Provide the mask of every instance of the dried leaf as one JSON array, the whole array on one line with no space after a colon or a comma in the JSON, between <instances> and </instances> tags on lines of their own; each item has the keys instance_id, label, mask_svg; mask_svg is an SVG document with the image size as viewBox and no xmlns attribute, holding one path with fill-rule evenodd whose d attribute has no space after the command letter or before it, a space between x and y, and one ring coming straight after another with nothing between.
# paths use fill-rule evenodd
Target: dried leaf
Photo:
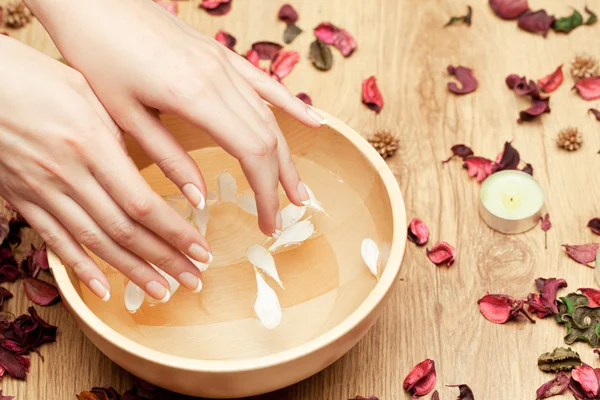
<instances>
[{"instance_id":1,"label":"dried leaf","mask_svg":"<svg viewBox=\"0 0 600 400\"><path fill-rule=\"evenodd\" d=\"M285 207L281 210L282 224L282 230L286 230L286 229L300 221L304 215L306 211L306 206L299 207L291 203Z\"/></svg>"},{"instance_id":2,"label":"dried leaf","mask_svg":"<svg viewBox=\"0 0 600 400\"><path fill-rule=\"evenodd\" d=\"M292 43L295 38L303 32L302 29L293 23L289 23L286 27L286 28L284 32L283 39L284 43L288 44Z\"/></svg>"},{"instance_id":3,"label":"dried leaf","mask_svg":"<svg viewBox=\"0 0 600 400\"><path fill-rule=\"evenodd\" d=\"M277 53L284 47L277 43L266 41L262 41L253 43L251 49L255 51L258 56L260 60L273 60Z\"/></svg>"},{"instance_id":4,"label":"dried leaf","mask_svg":"<svg viewBox=\"0 0 600 400\"><path fill-rule=\"evenodd\" d=\"M41 306L45 306L53 304L61 298L57 288L51 284L38 279L30 277L23 278L24 290L29 300Z\"/></svg>"},{"instance_id":5,"label":"dried leaf","mask_svg":"<svg viewBox=\"0 0 600 400\"><path fill-rule=\"evenodd\" d=\"M367 265L369 269L375 277L378 277L378 269L379 253L379 249L375 241L369 238L365 238L362 242L361 247L361 254L364 261Z\"/></svg>"},{"instance_id":6,"label":"dried leaf","mask_svg":"<svg viewBox=\"0 0 600 400\"><path fill-rule=\"evenodd\" d=\"M458 400L474 400L474 395L472 391L468 385L464 384L459 384L461 385L445 385L448 387L458 387L459 389L459 395L457 399Z\"/></svg>"},{"instance_id":7,"label":"dried leaf","mask_svg":"<svg viewBox=\"0 0 600 400\"><path fill-rule=\"evenodd\" d=\"M586 78L577 81L574 88L576 89L578 93L583 99L588 101L600 99L600 76L596 76L592 77Z\"/></svg>"},{"instance_id":8,"label":"dried leaf","mask_svg":"<svg viewBox=\"0 0 600 400\"><path fill-rule=\"evenodd\" d=\"M444 164L448 162L455 157L459 157L463 159L463 161L466 157L474 155L474 154L471 148L463 144L458 144L451 147L451 150L453 154L447 159L441 162Z\"/></svg>"},{"instance_id":9,"label":"dried leaf","mask_svg":"<svg viewBox=\"0 0 600 400\"><path fill-rule=\"evenodd\" d=\"M274 259L270 252L264 247L258 244L254 244L249 247L247 251L246 255L251 264L265 273L275 280L279 284L282 289L283 285L279 277Z\"/></svg>"},{"instance_id":10,"label":"dried leaf","mask_svg":"<svg viewBox=\"0 0 600 400\"><path fill-rule=\"evenodd\" d=\"M529 10L527 0L489 0L489 4L493 10L500 18L509 20L518 18L520 15Z\"/></svg>"},{"instance_id":11,"label":"dried leaf","mask_svg":"<svg viewBox=\"0 0 600 400\"><path fill-rule=\"evenodd\" d=\"M4 214L0 212L0 245L3 243L9 232L9 222L5 215Z\"/></svg>"},{"instance_id":12,"label":"dried leaf","mask_svg":"<svg viewBox=\"0 0 600 400\"><path fill-rule=\"evenodd\" d=\"M556 301L556 295L559 289L562 288L567 287L567 282L563 279L549 278L547 279L543 278L539 278L535 280L535 282L537 288L540 293L541 300L543 305L554 314L557 314L558 312Z\"/></svg>"},{"instance_id":13,"label":"dried leaf","mask_svg":"<svg viewBox=\"0 0 600 400\"><path fill-rule=\"evenodd\" d=\"M597 15L586 6L585 9L585 11L589 16L585 23L585 25L592 25L596 23L597 21Z\"/></svg>"},{"instance_id":14,"label":"dried leaf","mask_svg":"<svg viewBox=\"0 0 600 400\"><path fill-rule=\"evenodd\" d=\"M569 371L582 364L579 354L569 348L564 348L556 348L551 352L545 353L539 356L538 361L538 367L545 372L552 372L556 373L562 371Z\"/></svg>"},{"instance_id":15,"label":"dried leaf","mask_svg":"<svg viewBox=\"0 0 600 400\"><path fill-rule=\"evenodd\" d=\"M428 242L429 236L429 230L427 226L421 220L417 218L413 218L408 226L407 231L408 240L414 243L419 246L423 246Z\"/></svg>"},{"instance_id":16,"label":"dried leaf","mask_svg":"<svg viewBox=\"0 0 600 400\"><path fill-rule=\"evenodd\" d=\"M548 213L546 213L546 214L542 220L541 227L542 230L544 231L548 231L552 226L551 221L550 223L550 218Z\"/></svg>"},{"instance_id":17,"label":"dried leaf","mask_svg":"<svg viewBox=\"0 0 600 400\"><path fill-rule=\"evenodd\" d=\"M312 105L312 100L308 94L301 92L296 95L296 97L303 101L305 104Z\"/></svg>"},{"instance_id":18,"label":"dried leaf","mask_svg":"<svg viewBox=\"0 0 600 400\"><path fill-rule=\"evenodd\" d=\"M145 294L133 281L129 281L126 286L124 295L125 307L129 312L134 313L141 307L145 298Z\"/></svg>"},{"instance_id":19,"label":"dried leaf","mask_svg":"<svg viewBox=\"0 0 600 400\"><path fill-rule=\"evenodd\" d=\"M598 252L600 248L600 244L590 243L591 244L577 245L563 245L568 256L578 263L585 265L591 268L594 267L588 264L595 260Z\"/></svg>"},{"instance_id":20,"label":"dried leaf","mask_svg":"<svg viewBox=\"0 0 600 400\"><path fill-rule=\"evenodd\" d=\"M325 213L325 211L322 205L316 198L313 191L307 186L309 185L304 184L304 186L309 196L309 200L303 201L302 204L306 206L309 210L310 209Z\"/></svg>"},{"instance_id":21,"label":"dried leaf","mask_svg":"<svg viewBox=\"0 0 600 400\"><path fill-rule=\"evenodd\" d=\"M463 16L453 17L451 17L449 21L444 27L447 27L455 24L462 23L466 24L466 25L470 26L472 22L472 8L471 6L467 6L467 14Z\"/></svg>"},{"instance_id":22,"label":"dried leaf","mask_svg":"<svg viewBox=\"0 0 600 400\"><path fill-rule=\"evenodd\" d=\"M272 74L276 76L280 80L287 76L292 70L295 65L300 59L300 54L296 51L282 51L284 50L278 52L272 62L270 70Z\"/></svg>"},{"instance_id":23,"label":"dried leaf","mask_svg":"<svg viewBox=\"0 0 600 400\"><path fill-rule=\"evenodd\" d=\"M230 11L232 3L231 0L202 0L200 4L199 3L199 8L203 8L208 14L215 16L219 16L226 15Z\"/></svg>"},{"instance_id":24,"label":"dried leaf","mask_svg":"<svg viewBox=\"0 0 600 400\"><path fill-rule=\"evenodd\" d=\"M235 37L228 33L222 30L219 30L216 34L215 39L220 43L226 47L231 50L235 50L234 49L235 44L236 46L237 40Z\"/></svg>"},{"instance_id":25,"label":"dried leaf","mask_svg":"<svg viewBox=\"0 0 600 400\"><path fill-rule=\"evenodd\" d=\"M446 264L449 268L454 262L456 253L454 247L444 241L440 241L433 246L430 251L428 248L426 251L428 257L434 264L438 265Z\"/></svg>"},{"instance_id":26,"label":"dried leaf","mask_svg":"<svg viewBox=\"0 0 600 400\"><path fill-rule=\"evenodd\" d=\"M330 48L323 42L318 39L316 39L310 46L309 58L312 62L314 67L320 70L325 71L329 70L332 66L333 60L332 54Z\"/></svg>"},{"instance_id":27,"label":"dried leaf","mask_svg":"<svg viewBox=\"0 0 600 400\"><path fill-rule=\"evenodd\" d=\"M588 305L591 307L600 307L600 290L595 289L591 288L579 288L578 291L582 292L583 295L587 297L589 301Z\"/></svg>"},{"instance_id":28,"label":"dried leaf","mask_svg":"<svg viewBox=\"0 0 600 400\"><path fill-rule=\"evenodd\" d=\"M568 33L575 29L583 24L583 17L578 11L574 9L572 15L562 18L556 19L552 25L552 28L557 32L561 32Z\"/></svg>"},{"instance_id":29,"label":"dried leaf","mask_svg":"<svg viewBox=\"0 0 600 400\"><path fill-rule=\"evenodd\" d=\"M434 361L430 359L426 359L415 366L409 373L404 380L403 385L404 390L415 396L422 396L427 394L434 388L436 381L436 370Z\"/></svg>"},{"instance_id":30,"label":"dried leaf","mask_svg":"<svg viewBox=\"0 0 600 400\"><path fill-rule=\"evenodd\" d=\"M596 109L592 108L588 110L588 112L593 114L598 121L600 121L600 111Z\"/></svg>"},{"instance_id":31,"label":"dried leaf","mask_svg":"<svg viewBox=\"0 0 600 400\"><path fill-rule=\"evenodd\" d=\"M237 204L239 208L248 213L257 216L258 214L256 201L254 196L243 195L236 198L236 204Z\"/></svg>"},{"instance_id":32,"label":"dried leaf","mask_svg":"<svg viewBox=\"0 0 600 400\"><path fill-rule=\"evenodd\" d=\"M217 185L219 200L222 202L236 202L237 184L235 178L231 174L227 172L222 172L217 178Z\"/></svg>"},{"instance_id":33,"label":"dried leaf","mask_svg":"<svg viewBox=\"0 0 600 400\"><path fill-rule=\"evenodd\" d=\"M255 271L255 275L257 284L257 296L254 307L255 313L263 325L268 329L274 329L280 324L282 317L282 312L280 304L276 294L272 288L267 284L258 271Z\"/></svg>"},{"instance_id":34,"label":"dried leaf","mask_svg":"<svg viewBox=\"0 0 600 400\"><path fill-rule=\"evenodd\" d=\"M536 400L545 399L557 395L564 394L569 387L570 377L564 372L560 372L551 380L543 384L536 392Z\"/></svg>"},{"instance_id":35,"label":"dried leaf","mask_svg":"<svg viewBox=\"0 0 600 400\"><path fill-rule=\"evenodd\" d=\"M527 109L520 112L518 122L530 121L541 115L545 113L550 113L551 111L549 104L549 98L545 98L547 99L533 100L531 107Z\"/></svg>"},{"instance_id":36,"label":"dried leaf","mask_svg":"<svg viewBox=\"0 0 600 400\"><path fill-rule=\"evenodd\" d=\"M571 390L581 398L592 399L596 397L600 390L600 386L596 372L592 367L584 363L573 370L571 374L571 381L570 386Z\"/></svg>"},{"instance_id":37,"label":"dried leaf","mask_svg":"<svg viewBox=\"0 0 600 400\"><path fill-rule=\"evenodd\" d=\"M532 33L540 34L545 37L555 21L554 17L547 14L544 9L534 12L530 11L525 13L520 16L518 20L518 24L519 28Z\"/></svg>"},{"instance_id":38,"label":"dried leaf","mask_svg":"<svg viewBox=\"0 0 600 400\"><path fill-rule=\"evenodd\" d=\"M564 75L562 69L563 65L560 65L554 72L550 74L545 77L538 80L538 84L541 90L547 93L550 93L556 90L562 83L564 79Z\"/></svg>"},{"instance_id":39,"label":"dried leaf","mask_svg":"<svg viewBox=\"0 0 600 400\"><path fill-rule=\"evenodd\" d=\"M298 18L298 14L296 10L289 4L283 4L279 10L278 15L278 19L288 24L294 24L297 22Z\"/></svg>"},{"instance_id":40,"label":"dried leaf","mask_svg":"<svg viewBox=\"0 0 600 400\"><path fill-rule=\"evenodd\" d=\"M468 68L460 66L455 67L451 65L447 67L448 73L455 76L461 85L460 89L455 82L448 82L447 86L449 90L453 93L462 95L474 92L478 86L478 81L474 76L472 70Z\"/></svg>"},{"instance_id":41,"label":"dried leaf","mask_svg":"<svg viewBox=\"0 0 600 400\"><path fill-rule=\"evenodd\" d=\"M467 169L468 175L471 177L476 177L477 182L481 183L487 177L492 174L492 170L494 163L490 160L482 157L476 156L469 156L464 159L463 167Z\"/></svg>"},{"instance_id":42,"label":"dried leaf","mask_svg":"<svg viewBox=\"0 0 600 400\"><path fill-rule=\"evenodd\" d=\"M310 220L304 220L297 223L282 231L276 239L274 243L267 249L271 252L274 252L281 247L290 246L290 245L302 243L312 235L314 231L314 226Z\"/></svg>"},{"instance_id":43,"label":"dried leaf","mask_svg":"<svg viewBox=\"0 0 600 400\"><path fill-rule=\"evenodd\" d=\"M383 106L383 100L382 95L377 85L375 76L371 76L362 82L362 102L369 108L379 114Z\"/></svg>"}]
</instances>

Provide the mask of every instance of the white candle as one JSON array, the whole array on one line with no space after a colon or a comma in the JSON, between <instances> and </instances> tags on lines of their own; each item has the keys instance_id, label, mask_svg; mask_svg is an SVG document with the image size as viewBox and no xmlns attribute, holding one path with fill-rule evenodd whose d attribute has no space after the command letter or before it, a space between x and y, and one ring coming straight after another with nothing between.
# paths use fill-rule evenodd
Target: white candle
<instances>
[{"instance_id":1,"label":"white candle","mask_svg":"<svg viewBox=\"0 0 600 400\"><path fill-rule=\"evenodd\" d=\"M544 202L544 192L536 180L529 174L515 170L505 170L491 175L483 181L480 191L480 215L487 225L500 232L512 234L524 232L534 227L538 222L541 216L541 212Z\"/></svg>"}]
</instances>

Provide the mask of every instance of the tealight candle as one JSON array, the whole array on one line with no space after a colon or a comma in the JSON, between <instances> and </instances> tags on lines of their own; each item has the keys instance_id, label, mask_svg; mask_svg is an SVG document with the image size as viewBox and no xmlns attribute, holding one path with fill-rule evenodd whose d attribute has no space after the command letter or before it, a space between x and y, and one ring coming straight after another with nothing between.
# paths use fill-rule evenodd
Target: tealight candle
<instances>
[{"instance_id":1,"label":"tealight candle","mask_svg":"<svg viewBox=\"0 0 600 400\"><path fill-rule=\"evenodd\" d=\"M483 181L480 191L480 215L487 225L493 229L502 233L511 234L522 233L534 227L541 218L541 213L544 202L544 193L537 181L529 174L515 170L506 170L492 174Z\"/></svg>"}]
</instances>

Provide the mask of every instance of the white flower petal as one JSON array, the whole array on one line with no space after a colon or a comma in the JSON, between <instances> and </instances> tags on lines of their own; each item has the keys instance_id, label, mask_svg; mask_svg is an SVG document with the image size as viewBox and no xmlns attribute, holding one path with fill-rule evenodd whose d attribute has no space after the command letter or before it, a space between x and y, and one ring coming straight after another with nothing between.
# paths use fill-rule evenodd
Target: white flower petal
<instances>
[{"instance_id":1,"label":"white flower petal","mask_svg":"<svg viewBox=\"0 0 600 400\"><path fill-rule=\"evenodd\" d=\"M275 262L273 257L266 248L258 244L254 244L249 247L247 251L247 257L251 264L258 268L272 278L283 288L283 285L278 275Z\"/></svg>"},{"instance_id":2,"label":"white flower petal","mask_svg":"<svg viewBox=\"0 0 600 400\"><path fill-rule=\"evenodd\" d=\"M282 312L279 301L275 292L265 281L259 272L255 270L257 285L257 296L254 307L255 313L263 325L268 329L274 329L280 324L282 317Z\"/></svg>"},{"instance_id":3,"label":"white flower petal","mask_svg":"<svg viewBox=\"0 0 600 400\"><path fill-rule=\"evenodd\" d=\"M246 195L243 195L236 198L236 204L237 204L239 208L248 213L256 216L258 215L256 202L255 197Z\"/></svg>"},{"instance_id":4,"label":"white flower petal","mask_svg":"<svg viewBox=\"0 0 600 400\"><path fill-rule=\"evenodd\" d=\"M325 211L321 204L316 198L312 190L305 184L304 185L309 196L309 200L303 201L302 203L307 207L324 213Z\"/></svg>"},{"instance_id":5,"label":"white flower petal","mask_svg":"<svg viewBox=\"0 0 600 400\"><path fill-rule=\"evenodd\" d=\"M206 205L208 206L212 206L218 203L218 194L214 191L209 191L207 194Z\"/></svg>"},{"instance_id":6,"label":"white flower petal","mask_svg":"<svg viewBox=\"0 0 600 400\"><path fill-rule=\"evenodd\" d=\"M219 198L220 202L235 202L236 198L237 188L237 184L235 179L229 172L225 172L220 174L217 178L217 182Z\"/></svg>"},{"instance_id":7,"label":"white flower petal","mask_svg":"<svg viewBox=\"0 0 600 400\"><path fill-rule=\"evenodd\" d=\"M363 259L374 276L378 277L378 270L379 250L377 244L373 240L369 238L365 238L361 245L361 253Z\"/></svg>"},{"instance_id":8,"label":"white flower petal","mask_svg":"<svg viewBox=\"0 0 600 400\"><path fill-rule=\"evenodd\" d=\"M192 222L196 225L196 229L198 230L201 235L206 236L207 228L210 217L210 213L207 207L202 210L194 209L192 212Z\"/></svg>"},{"instance_id":9,"label":"white flower petal","mask_svg":"<svg viewBox=\"0 0 600 400\"><path fill-rule=\"evenodd\" d=\"M279 247L286 246L303 242L307 239L313 234L314 230L314 226L310 220L306 219L295 224L291 226L287 229L281 232L273 244L269 247L269 251L272 252L276 251Z\"/></svg>"},{"instance_id":10,"label":"white flower petal","mask_svg":"<svg viewBox=\"0 0 600 400\"><path fill-rule=\"evenodd\" d=\"M282 230L284 230L300 221L304 215L306 211L306 206L299 207L291 203L285 207L281 210L282 224Z\"/></svg>"},{"instance_id":11,"label":"white flower petal","mask_svg":"<svg viewBox=\"0 0 600 400\"><path fill-rule=\"evenodd\" d=\"M124 294L124 300L126 309L130 312L134 313L140 308L143 303L145 297L145 293L136 285L131 281L129 281L126 286Z\"/></svg>"}]
</instances>

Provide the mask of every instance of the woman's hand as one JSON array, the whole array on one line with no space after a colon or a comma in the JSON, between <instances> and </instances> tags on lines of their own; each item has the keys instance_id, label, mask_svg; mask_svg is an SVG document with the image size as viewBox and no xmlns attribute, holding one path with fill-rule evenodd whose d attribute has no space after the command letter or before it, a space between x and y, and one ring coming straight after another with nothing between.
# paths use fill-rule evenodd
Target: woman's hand
<instances>
[{"instance_id":1,"label":"woman's hand","mask_svg":"<svg viewBox=\"0 0 600 400\"><path fill-rule=\"evenodd\" d=\"M299 206L308 196L293 162L286 142L271 112L260 97L283 109L308 126L317 127L326 121L322 117L283 87L241 57L225 48L212 39L200 33L150 0L54 0L25 0L28 6L47 29L67 62L84 75L111 116L123 130L132 135L145 151L195 206L202 205L206 194L205 183L196 165L160 122L156 112L177 114L208 132L220 146L239 160L243 170L256 196L260 229L269 236L280 227L278 188L279 181L291 202Z\"/></svg>"},{"instance_id":2,"label":"woman's hand","mask_svg":"<svg viewBox=\"0 0 600 400\"><path fill-rule=\"evenodd\" d=\"M159 196L146 183L124 149L121 132L105 110L81 74L57 61L5 36L0 36L0 105L0 195L12 204L61 258L98 297L108 301L111 288L106 277L79 244L83 245L123 273L155 299L165 301L169 298L167 281L144 260L152 263L176 279L186 288L196 291L201 290L200 271L182 252L201 262L210 260L209 248L205 239Z\"/></svg>"}]
</instances>

